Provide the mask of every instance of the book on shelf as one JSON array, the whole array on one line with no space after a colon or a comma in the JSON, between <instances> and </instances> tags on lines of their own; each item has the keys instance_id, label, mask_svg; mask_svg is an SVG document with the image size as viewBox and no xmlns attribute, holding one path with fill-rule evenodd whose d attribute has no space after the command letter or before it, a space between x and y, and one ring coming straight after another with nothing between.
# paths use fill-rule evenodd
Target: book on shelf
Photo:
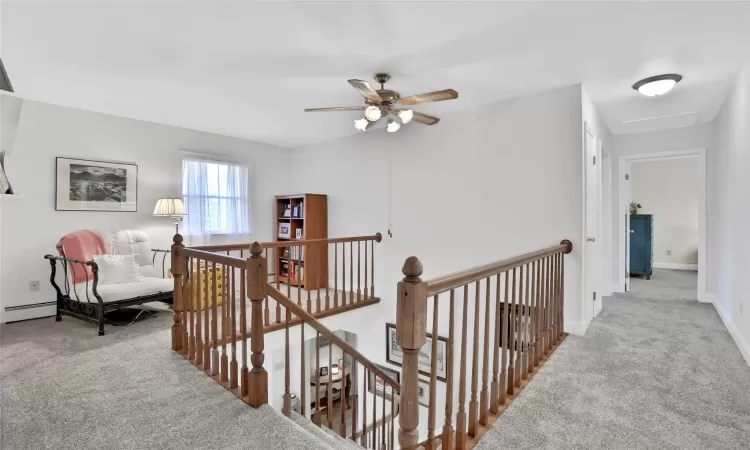
<instances>
[{"instance_id":1,"label":"book on shelf","mask_svg":"<svg viewBox=\"0 0 750 450\"><path fill-rule=\"evenodd\" d=\"M292 212L292 217L295 218L304 218L304 202L300 202L300 203L294 206Z\"/></svg>"}]
</instances>

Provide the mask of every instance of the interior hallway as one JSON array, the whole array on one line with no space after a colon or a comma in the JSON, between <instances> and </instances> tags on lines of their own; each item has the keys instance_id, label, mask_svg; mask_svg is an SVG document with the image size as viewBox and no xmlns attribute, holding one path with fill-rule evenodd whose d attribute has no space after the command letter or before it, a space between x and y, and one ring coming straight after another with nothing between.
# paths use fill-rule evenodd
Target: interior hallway
<instances>
[{"instance_id":1,"label":"interior hallway","mask_svg":"<svg viewBox=\"0 0 750 450\"><path fill-rule=\"evenodd\" d=\"M604 299L603 311L592 323L585 337L569 336L476 448L481 449L510 448L587 449L704 449L711 448L732 449L747 448L750 438L750 370L712 305L696 302L696 273L656 269L651 280L632 279L632 291Z\"/></svg>"}]
</instances>

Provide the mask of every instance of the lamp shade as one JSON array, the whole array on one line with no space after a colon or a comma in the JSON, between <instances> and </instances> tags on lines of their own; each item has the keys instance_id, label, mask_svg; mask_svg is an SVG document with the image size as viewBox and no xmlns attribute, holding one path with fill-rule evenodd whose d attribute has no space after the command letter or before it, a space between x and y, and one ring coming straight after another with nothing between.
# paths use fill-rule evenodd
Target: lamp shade
<instances>
[{"instance_id":1,"label":"lamp shade","mask_svg":"<svg viewBox=\"0 0 750 450\"><path fill-rule=\"evenodd\" d=\"M164 198L158 200L153 212L153 216L165 216L172 217L183 216L187 215L184 203L183 203L182 199L170 198Z\"/></svg>"}]
</instances>

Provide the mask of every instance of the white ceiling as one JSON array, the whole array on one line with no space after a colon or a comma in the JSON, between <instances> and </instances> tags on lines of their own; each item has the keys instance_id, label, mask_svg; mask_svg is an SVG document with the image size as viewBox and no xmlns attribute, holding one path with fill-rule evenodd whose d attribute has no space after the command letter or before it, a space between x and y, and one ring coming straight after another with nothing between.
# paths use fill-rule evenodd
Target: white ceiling
<instances>
[{"instance_id":1,"label":"white ceiling","mask_svg":"<svg viewBox=\"0 0 750 450\"><path fill-rule=\"evenodd\" d=\"M585 2L530 3L450 2L270 2L260 3L163 1L133 2L4 1L2 5L2 56L17 93L26 98L116 115L241 137L286 147L296 147L356 133L352 121L359 116L356 112L304 113L303 108L362 104L361 96L345 82L349 78L369 79L378 71L387 70L394 76L388 86L406 95L447 88L459 90L459 100L415 108L438 116L556 87L582 83L615 134L710 122L721 106L730 81L747 55L750 14L750 3L697 2L635 3ZM630 88L640 78L666 72L679 72L686 78L669 94L661 98L644 98ZM677 114L676 119L639 120Z\"/></svg>"}]
</instances>

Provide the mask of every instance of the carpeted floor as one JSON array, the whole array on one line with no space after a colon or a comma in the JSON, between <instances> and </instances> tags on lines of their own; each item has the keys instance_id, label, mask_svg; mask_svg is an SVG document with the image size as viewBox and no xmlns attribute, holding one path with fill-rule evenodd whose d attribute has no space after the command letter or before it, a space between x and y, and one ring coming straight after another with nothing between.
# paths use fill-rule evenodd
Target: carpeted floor
<instances>
[{"instance_id":1,"label":"carpeted floor","mask_svg":"<svg viewBox=\"0 0 750 450\"><path fill-rule=\"evenodd\" d=\"M502 448L533 449L750 449L750 370L713 307L696 301L696 272L656 270L651 280L632 279L631 292L605 299L603 312L591 324L585 337L569 336L523 392L475 448L481 450Z\"/></svg>"},{"instance_id":2,"label":"carpeted floor","mask_svg":"<svg viewBox=\"0 0 750 450\"><path fill-rule=\"evenodd\" d=\"M107 327L107 336L96 336L96 326L66 317L58 324L52 317L2 326L2 346L0 350L0 448L17 450L64 449L299 449L331 449L327 445L269 407L253 410L170 350L170 328L162 319L149 319L129 327Z\"/></svg>"}]
</instances>

